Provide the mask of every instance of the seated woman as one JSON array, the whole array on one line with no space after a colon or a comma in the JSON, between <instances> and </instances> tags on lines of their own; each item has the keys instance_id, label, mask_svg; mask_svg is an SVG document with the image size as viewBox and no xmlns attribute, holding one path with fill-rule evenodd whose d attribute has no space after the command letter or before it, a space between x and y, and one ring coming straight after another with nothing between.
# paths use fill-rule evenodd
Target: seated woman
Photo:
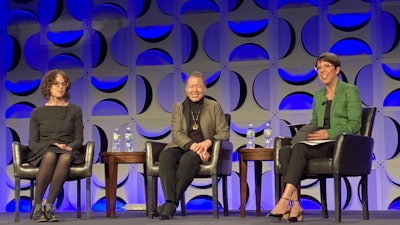
<instances>
[{"instance_id":1,"label":"seated woman","mask_svg":"<svg viewBox=\"0 0 400 225\"><path fill-rule=\"evenodd\" d=\"M69 77L65 72L58 70L51 70L43 77L41 85L41 92L43 96L47 101L44 105L38 107L33 110L30 118L29 141L29 146L31 150L28 157L28 162L32 165L39 166L39 171L36 176L36 187L34 201L34 207L33 218L34 222L55 222L60 219L55 215L53 203L60 192L68 176L69 168L72 163L78 163L82 162L78 152L83 142L83 130L82 111L80 107L69 102L71 82ZM42 207L43 198L46 190L50 183L50 187L45 204Z\"/></svg>"},{"instance_id":2,"label":"seated woman","mask_svg":"<svg viewBox=\"0 0 400 225\"><path fill-rule=\"evenodd\" d=\"M200 163L209 161L210 155L211 147L216 139L229 140L229 127L226 120L225 115L219 103L205 98L206 84L202 73L195 71L188 76L185 88L187 96L184 101L174 104L173 109L171 122L172 140L161 153L159 159L159 174L165 199L165 203L152 210L153 216L159 216L161 220L171 219L184 193L193 180L200 168Z\"/></svg>"},{"instance_id":3,"label":"seated woman","mask_svg":"<svg viewBox=\"0 0 400 225\"><path fill-rule=\"evenodd\" d=\"M337 136L343 133L359 133L361 126L361 121L362 105L357 87L339 80L338 75L341 69L341 64L338 56L332 53L327 52L320 55L316 60L315 67L318 73L318 77L324 86L314 94L312 117L309 125L319 126L323 128L312 133L308 134L307 140L315 140L336 139ZM279 158L282 167L283 179L284 183L286 184L282 195L275 207L267 216L268 218L279 219L283 218L291 222L298 222L303 220L303 211L299 203L299 189L304 170L307 166L308 160L319 157L332 157L335 142L327 142L315 146L311 146L303 143L295 143L294 145L284 146L280 149Z\"/></svg>"}]
</instances>

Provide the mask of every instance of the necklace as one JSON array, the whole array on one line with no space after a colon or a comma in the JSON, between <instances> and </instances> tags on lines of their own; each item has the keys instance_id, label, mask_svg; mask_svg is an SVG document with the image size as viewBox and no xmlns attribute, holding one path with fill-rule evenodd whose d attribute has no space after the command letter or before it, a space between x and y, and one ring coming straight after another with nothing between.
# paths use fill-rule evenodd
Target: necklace
<instances>
[{"instance_id":1,"label":"necklace","mask_svg":"<svg viewBox=\"0 0 400 225\"><path fill-rule=\"evenodd\" d=\"M200 111L197 112L196 117L196 119L193 112L194 111L191 111L192 119L194 123L192 126L192 129L195 131L199 129L199 125L198 122Z\"/></svg>"}]
</instances>

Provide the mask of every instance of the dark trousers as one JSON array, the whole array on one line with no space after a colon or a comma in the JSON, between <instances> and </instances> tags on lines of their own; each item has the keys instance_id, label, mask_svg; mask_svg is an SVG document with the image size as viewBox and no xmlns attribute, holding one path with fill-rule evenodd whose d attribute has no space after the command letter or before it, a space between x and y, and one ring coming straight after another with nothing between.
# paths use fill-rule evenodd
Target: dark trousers
<instances>
[{"instance_id":1,"label":"dark trousers","mask_svg":"<svg viewBox=\"0 0 400 225\"><path fill-rule=\"evenodd\" d=\"M179 148L170 148L162 151L159 158L159 174L161 182L165 200L167 202L173 202L177 205L188 187L192 182L200 167L199 166L202 162L200 157L192 151L184 151Z\"/></svg>"},{"instance_id":2,"label":"dark trousers","mask_svg":"<svg viewBox=\"0 0 400 225\"><path fill-rule=\"evenodd\" d=\"M304 144L295 144L292 149L291 145L284 146L280 149L279 154L279 161L281 164L281 166L284 182L292 184L299 188L301 180L303 176L309 160L314 158L325 157L332 157L335 142L329 142L315 146L311 146Z\"/></svg>"}]
</instances>

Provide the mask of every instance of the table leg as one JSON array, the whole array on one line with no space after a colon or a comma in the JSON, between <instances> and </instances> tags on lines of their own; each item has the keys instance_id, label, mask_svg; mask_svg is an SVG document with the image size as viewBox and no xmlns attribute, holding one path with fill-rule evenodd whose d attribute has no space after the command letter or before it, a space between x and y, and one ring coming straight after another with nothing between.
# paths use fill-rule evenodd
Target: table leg
<instances>
[{"instance_id":1,"label":"table leg","mask_svg":"<svg viewBox=\"0 0 400 225\"><path fill-rule=\"evenodd\" d=\"M246 215L245 211L247 194L247 161L242 160L241 158L241 154L239 152L239 167L240 185L240 214L241 218L244 218Z\"/></svg>"},{"instance_id":2,"label":"table leg","mask_svg":"<svg viewBox=\"0 0 400 225\"><path fill-rule=\"evenodd\" d=\"M115 212L116 196L117 180L118 166L115 162L114 158L110 157L108 168L108 172L109 176L108 181L106 184L106 194L107 196L108 193L108 197L106 196L107 199L107 216L113 218L115 218Z\"/></svg>"},{"instance_id":3,"label":"table leg","mask_svg":"<svg viewBox=\"0 0 400 225\"><path fill-rule=\"evenodd\" d=\"M260 209L261 191L261 187L262 165L262 161L260 161L256 160L255 162L254 160L254 165L255 181L255 185L256 203L256 215L259 216L260 216Z\"/></svg>"},{"instance_id":4,"label":"table leg","mask_svg":"<svg viewBox=\"0 0 400 225\"><path fill-rule=\"evenodd\" d=\"M110 217L110 208L109 206L111 202L110 201L110 181L109 166L109 162L107 161L108 162L104 162L104 167L105 179L105 183L106 201L106 216L109 217Z\"/></svg>"}]
</instances>

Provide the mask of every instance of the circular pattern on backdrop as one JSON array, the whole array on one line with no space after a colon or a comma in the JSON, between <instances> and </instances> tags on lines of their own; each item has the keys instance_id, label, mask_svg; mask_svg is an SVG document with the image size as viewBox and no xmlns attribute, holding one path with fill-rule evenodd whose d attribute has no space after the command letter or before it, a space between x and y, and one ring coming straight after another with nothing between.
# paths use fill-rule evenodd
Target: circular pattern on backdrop
<instances>
[{"instance_id":1,"label":"circular pattern on backdrop","mask_svg":"<svg viewBox=\"0 0 400 225\"><path fill-rule=\"evenodd\" d=\"M39 88L41 81L41 79L36 79L38 80L21 80L14 83L8 80L5 81L5 86L7 90L16 95L21 96L27 96L33 94Z\"/></svg>"}]
</instances>

